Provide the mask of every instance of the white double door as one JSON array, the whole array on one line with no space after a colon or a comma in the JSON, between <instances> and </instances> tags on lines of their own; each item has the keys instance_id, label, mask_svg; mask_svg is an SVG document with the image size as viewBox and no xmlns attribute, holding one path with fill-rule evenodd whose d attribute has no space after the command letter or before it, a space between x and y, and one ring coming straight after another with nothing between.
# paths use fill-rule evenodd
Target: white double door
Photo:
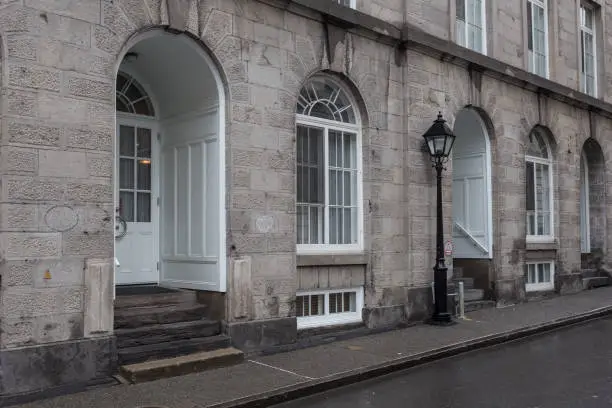
<instances>
[{"instance_id":1,"label":"white double door","mask_svg":"<svg viewBox=\"0 0 612 408\"><path fill-rule=\"evenodd\" d=\"M117 235L115 242L115 253L117 261L115 281L116 285L158 283L164 286L217 291L224 290L219 264L222 252L220 228L220 195L218 147L218 120L214 111L187 119L164 123L163 132L158 132L157 121L128 117L118 117L117 135L116 192L118 213L127 227L124 236Z\"/></svg>"}]
</instances>

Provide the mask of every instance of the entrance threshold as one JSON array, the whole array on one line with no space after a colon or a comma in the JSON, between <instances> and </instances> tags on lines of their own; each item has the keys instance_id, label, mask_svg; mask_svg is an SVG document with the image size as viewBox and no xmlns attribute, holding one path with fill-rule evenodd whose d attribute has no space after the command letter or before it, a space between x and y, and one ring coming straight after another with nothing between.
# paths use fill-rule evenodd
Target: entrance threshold
<instances>
[{"instance_id":1,"label":"entrance threshold","mask_svg":"<svg viewBox=\"0 0 612 408\"><path fill-rule=\"evenodd\" d=\"M162 287L156 284L138 284L134 285L116 285L116 295L119 296L142 295L148 295L170 293L176 293L181 291L179 290Z\"/></svg>"}]
</instances>

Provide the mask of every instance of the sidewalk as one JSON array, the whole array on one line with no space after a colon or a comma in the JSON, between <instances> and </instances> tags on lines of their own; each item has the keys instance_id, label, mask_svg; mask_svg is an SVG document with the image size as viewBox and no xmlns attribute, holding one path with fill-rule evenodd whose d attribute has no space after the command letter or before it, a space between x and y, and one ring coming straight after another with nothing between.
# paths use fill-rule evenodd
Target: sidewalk
<instances>
[{"instance_id":1,"label":"sidewalk","mask_svg":"<svg viewBox=\"0 0 612 408\"><path fill-rule=\"evenodd\" d=\"M15 406L22 408L110 408L139 408L264 407L288 398L296 398L463 352L590 319L612 314L612 286L502 309L486 309L469 313L466 320L460 320L457 325L446 327L419 325L410 328L377 334L289 352L250 359L239 365L178 377L134 385L121 385Z\"/></svg>"}]
</instances>

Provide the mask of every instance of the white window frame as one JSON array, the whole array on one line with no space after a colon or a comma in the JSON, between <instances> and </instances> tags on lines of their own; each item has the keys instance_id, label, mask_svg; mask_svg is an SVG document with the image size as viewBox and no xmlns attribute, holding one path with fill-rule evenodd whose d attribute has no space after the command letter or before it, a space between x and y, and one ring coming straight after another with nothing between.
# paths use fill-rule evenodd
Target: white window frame
<instances>
[{"instance_id":1,"label":"white window frame","mask_svg":"<svg viewBox=\"0 0 612 408\"><path fill-rule=\"evenodd\" d=\"M555 280L555 261L533 261L526 263L527 273L525 280L525 289L527 292L544 291L549 291L554 290ZM550 265L550 282L528 283L528 269L530 265L535 265L536 271L536 277L537 275L537 267L542 264Z\"/></svg>"},{"instance_id":2,"label":"white window frame","mask_svg":"<svg viewBox=\"0 0 612 408\"><path fill-rule=\"evenodd\" d=\"M468 2L471 0L457 0L464 3L465 16L463 21L457 18L457 12L455 9L455 35L457 36L456 40L459 45L477 52L487 55L487 29L486 6L486 0L479 0L481 3L481 14L482 20L480 21L481 25L480 27L482 30L482 51L476 50L468 46L469 42L468 41L469 25L467 16L468 14ZM462 21L463 25L463 37L464 41L463 43L459 41L459 36L457 35L459 28L459 21Z\"/></svg>"},{"instance_id":3,"label":"white window frame","mask_svg":"<svg viewBox=\"0 0 612 408\"><path fill-rule=\"evenodd\" d=\"M333 130L352 133L356 135L356 149L357 171L356 177L357 189L357 242L352 244L296 244L296 253L301 255L316 254L338 254L363 253L364 232L363 221L364 216L363 201L363 170L361 121L359 115L356 105L347 90L335 81L330 80L342 89L353 106L356 124L334 121L316 117L300 114L296 114L296 135L297 133L297 126L315 127L324 129L324 166L323 170L324 174L324 215L323 219L324 223L323 238L324 242L328 242L329 232L329 179L328 136L329 130Z\"/></svg>"},{"instance_id":4,"label":"white window frame","mask_svg":"<svg viewBox=\"0 0 612 408\"><path fill-rule=\"evenodd\" d=\"M548 9L547 4L548 0L528 0L528 7L532 7L531 15L532 21L527 23L527 29L530 22L532 29L531 33L527 32L527 35L532 37L532 44L535 44L535 36L533 30L535 30L533 6L543 8L544 12L544 29L545 37L544 41L545 71L545 78L549 78L550 70L549 36L548 17ZM536 75L541 75L535 72L535 58L532 58L532 63L528 67L528 71ZM528 60L529 62L529 52L528 45L526 43Z\"/></svg>"},{"instance_id":5,"label":"white window frame","mask_svg":"<svg viewBox=\"0 0 612 408\"><path fill-rule=\"evenodd\" d=\"M580 88L582 92L594 97L597 97L598 93L597 55L596 20L595 7L581 0L579 8L580 48ZM585 34L592 36L593 42L593 93L588 93L586 87L586 79L584 74L582 71L582 67L584 63L585 55L585 50L583 46L583 38ZM582 24L582 18L581 14L583 9L588 10L592 13L592 28L588 28Z\"/></svg>"},{"instance_id":6,"label":"white window frame","mask_svg":"<svg viewBox=\"0 0 612 408\"><path fill-rule=\"evenodd\" d=\"M324 299L323 303L324 315L297 317L297 326L298 330L320 327L356 323L362 322L362 310L364 306L364 287L353 287L355 288L335 289L329 289L297 292L295 296L310 296L323 295ZM329 313L329 295L337 293L345 293L348 292L356 292L356 302L355 312Z\"/></svg>"},{"instance_id":7,"label":"white window frame","mask_svg":"<svg viewBox=\"0 0 612 408\"><path fill-rule=\"evenodd\" d=\"M526 155L525 158L525 168L528 162L534 163L534 189L536 185L535 174L536 176L535 164L541 164L548 165L549 171L549 211L550 215L549 219L550 224L549 229L551 234L545 235L526 235L526 242L545 243L549 243L554 242L554 199L553 180L554 176L553 169L553 161L550 146L544 135L539 135L545 143L547 151L548 158L537 157ZM536 199L536 191L534 191L534 199ZM537 221L537 209L536 212L536 223ZM525 228L529 228L527 224Z\"/></svg>"}]
</instances>

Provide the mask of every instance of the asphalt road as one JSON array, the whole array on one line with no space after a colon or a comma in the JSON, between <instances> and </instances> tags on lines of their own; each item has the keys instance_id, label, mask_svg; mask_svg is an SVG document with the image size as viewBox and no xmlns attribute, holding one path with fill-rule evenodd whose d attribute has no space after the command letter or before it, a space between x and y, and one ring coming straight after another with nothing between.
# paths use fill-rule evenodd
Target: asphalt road
<instances>
[{"instance_id":1,"label":"asphalt road","mask_svg":"<svg viewBox=\"0 0 612 408\"><path fill-rule=\"evenodd\" d=\"M604 319L525 340L474 352L328 392L300 400L275 406L275 408L367 408L439 408L452 408L555 408L612 407L612 319Z\"/></svg>"}]
</instances>

